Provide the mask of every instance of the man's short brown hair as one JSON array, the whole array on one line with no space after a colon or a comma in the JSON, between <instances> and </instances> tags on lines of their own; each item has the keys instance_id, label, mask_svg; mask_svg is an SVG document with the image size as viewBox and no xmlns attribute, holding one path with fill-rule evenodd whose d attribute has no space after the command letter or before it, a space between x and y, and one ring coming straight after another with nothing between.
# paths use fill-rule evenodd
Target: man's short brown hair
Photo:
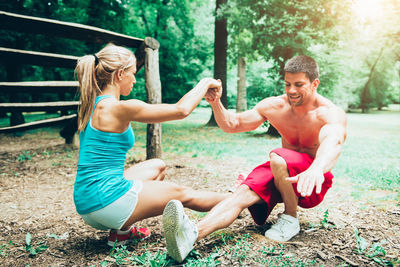
<instances>
[{"instance_id":1,"label":"man's short brown hair","mask_svg":"<svg viewBox=\"0 0 400 267\"><path fill-rule=\"evenodd\" d=\"M310 80L310 82L312 82L319 77L319 70L318 65L315 60L308 56L304 55L300 55L294 57L288 61L285 65L284 70L285 72L294 73L302 72L306 74L306 75Z\"/></svg>"}]
</instances>

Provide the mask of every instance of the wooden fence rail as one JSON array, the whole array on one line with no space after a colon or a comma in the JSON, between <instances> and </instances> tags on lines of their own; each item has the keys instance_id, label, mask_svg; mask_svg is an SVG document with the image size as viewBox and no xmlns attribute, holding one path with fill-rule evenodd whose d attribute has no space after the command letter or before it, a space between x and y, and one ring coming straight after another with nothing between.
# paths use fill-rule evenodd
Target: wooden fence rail
<instances>
[{"instance_id":1,"label":"wooden fence rail","mask_svg":"<svg viewBox=\"0 0 400 267\"><path fill-rule=\"evenodd\" d=\"M24 93L35 93L39 92L43 93L54 92L64 92L77 93L79 84L77 81L33 81L31 82L0 82L0 92L7 93L23 92Z\"/></svg>"},{"instance_id":2,"label":"wooden fence rail","mask_svg":"<svg viewBox=\"0 0 400 267\"><path fill-rule=\"evenodd\" d=\"M145 71L147 102L152 103L161 103L161 86L159 73L158 56L159 42L151 37L142 39L118 33L95 27L79 24L29 16L0 11L0 29L12 31L40 34L51 37L59 37L88 42L103 44L112 43L134 49L137 60L137 71L144 67ZM77 126L76 122L77 114L65 115L65 112L73 110L77 111L79 105L78 101L58 101L60 102L24 103L0 103L0 112L11 112L10 126L0 128L0 133L7 133L43 127L67 122L67 127L73 127L73 129L64 128L61 132L67 143L71 142ZM15 69L22 64L57 67L74 69L78 58L76 55L66 55L26 50L4 47L0 47L0 63L11 66ZM7 81L0 81L0 93L7 93L11 96L17 92L37 94L47 92L61 93L77 91L78 83L74 81L33 81L29 82L17 81L11 73ZM148 126L147 137L147 158L161 157L161 124L153 124ZM37 111L61 111L62 117L24 123L22 112L34 112ZM19 121L19 126L12 122Z\"/></svg>"}]
</instances>

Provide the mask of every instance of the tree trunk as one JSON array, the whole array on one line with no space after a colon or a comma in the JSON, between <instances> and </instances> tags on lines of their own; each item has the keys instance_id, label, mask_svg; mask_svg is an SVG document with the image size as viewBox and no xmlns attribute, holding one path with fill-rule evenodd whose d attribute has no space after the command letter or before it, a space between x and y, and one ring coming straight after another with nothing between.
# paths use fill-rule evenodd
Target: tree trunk
<instances>
[{"instance_id":1,"label":"tree trunk","mask_svg":"<svg viewBox=\"0 0 400 267\"><path fill-rule=\"evenodd\" d=\"M246 79L246 62L244 57L239 56L238 59L238 73L237 94L237 100L236 111L238 112L242 112L246 110L247 110L247 100Z\"/></svg>"},{"instance_id":2,"label":"tree trunk","mask_svg":"<svg viewBox=\"0 0 400 267\"><path fill-rule=\"evenodd\" d=\"M154 49L147 47L145 49L145 74L146 84L147 98L147 102L152 104L161 103L161 86L159 70L159 66L158 49ZM162 130L160 122L155 124L147 124L147 133L146 158L149 159L156 158L160 158L162 153L161 142L161 136Z\"/></svg>"},{"instance_id":3,"label":"tree trunk","mask_svg":"<svg viewBox=\"0 0 400 267\"><path fill-rule=\"evenodd\" d=\"M379 60L382 55L384 48L382 47L379 54L371 68L368 78L368 79L362 91L361 98L361 107L362 113L366 113L368 109L368 92L370 81L371 83L373 73L376 66Z\"/></svg>"},{"instance_id":4,"label":"tree trunk","mask_svg":"<svg viewBox=\"0 0 400 267\"><path fill-rule=\"evenodd\" d=\"M223 89L222 95L221 97L221 101L225 108L228 108L227 92L227 40L228 35L227 28L227 22L225 18L220 19L215 19L215 32L214 55L214 79L220 79L222 83ZM228 0L216 0L216 14L221 5L226 3ZM213 112L207 126L217 126Z\"/></svg>"}]
</instances>

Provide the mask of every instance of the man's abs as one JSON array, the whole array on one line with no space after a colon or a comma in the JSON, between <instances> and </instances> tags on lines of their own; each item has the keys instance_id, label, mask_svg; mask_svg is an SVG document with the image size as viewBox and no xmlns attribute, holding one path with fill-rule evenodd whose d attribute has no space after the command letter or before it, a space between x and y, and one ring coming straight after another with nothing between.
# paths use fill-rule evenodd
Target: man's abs
<instances>
[{"instance_id":1,"label":"man's abs","mask_svg":"<svg viewBox=\"0 0 400 267\"><path fill-rule=\"evenodd\" d=\"M315 158L316 152L319 146L319 144L317 144L311 147L309 147L298 145L293 145L286 141L285 138L282 137L282 147L288 149L302 153L306 153Z\"/></svg>"}]
</instances>

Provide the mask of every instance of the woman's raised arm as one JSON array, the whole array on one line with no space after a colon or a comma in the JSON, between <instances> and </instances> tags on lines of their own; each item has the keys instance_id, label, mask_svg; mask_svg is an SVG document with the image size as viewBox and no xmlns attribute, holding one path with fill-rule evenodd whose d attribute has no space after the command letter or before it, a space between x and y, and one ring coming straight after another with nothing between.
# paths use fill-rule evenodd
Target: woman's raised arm
<instances>
[{"instance_id":1,"label":"woman's raised arm","mask_svg":"<svg viewBox=\"0 0 400 267\"><path fill-rule=\"evenodd\" d=\"M149 104L139 100L134 100L120 101L120 103L115 111L117 116L122 120L129 121L136 121L146 123L158 123L166 121L182 119L188 116L196 107L207 92L209 88L221 87L221 81L210 78L204 78L191 90L187 93L175 104Z\"/></svg>"}]
</instances>

